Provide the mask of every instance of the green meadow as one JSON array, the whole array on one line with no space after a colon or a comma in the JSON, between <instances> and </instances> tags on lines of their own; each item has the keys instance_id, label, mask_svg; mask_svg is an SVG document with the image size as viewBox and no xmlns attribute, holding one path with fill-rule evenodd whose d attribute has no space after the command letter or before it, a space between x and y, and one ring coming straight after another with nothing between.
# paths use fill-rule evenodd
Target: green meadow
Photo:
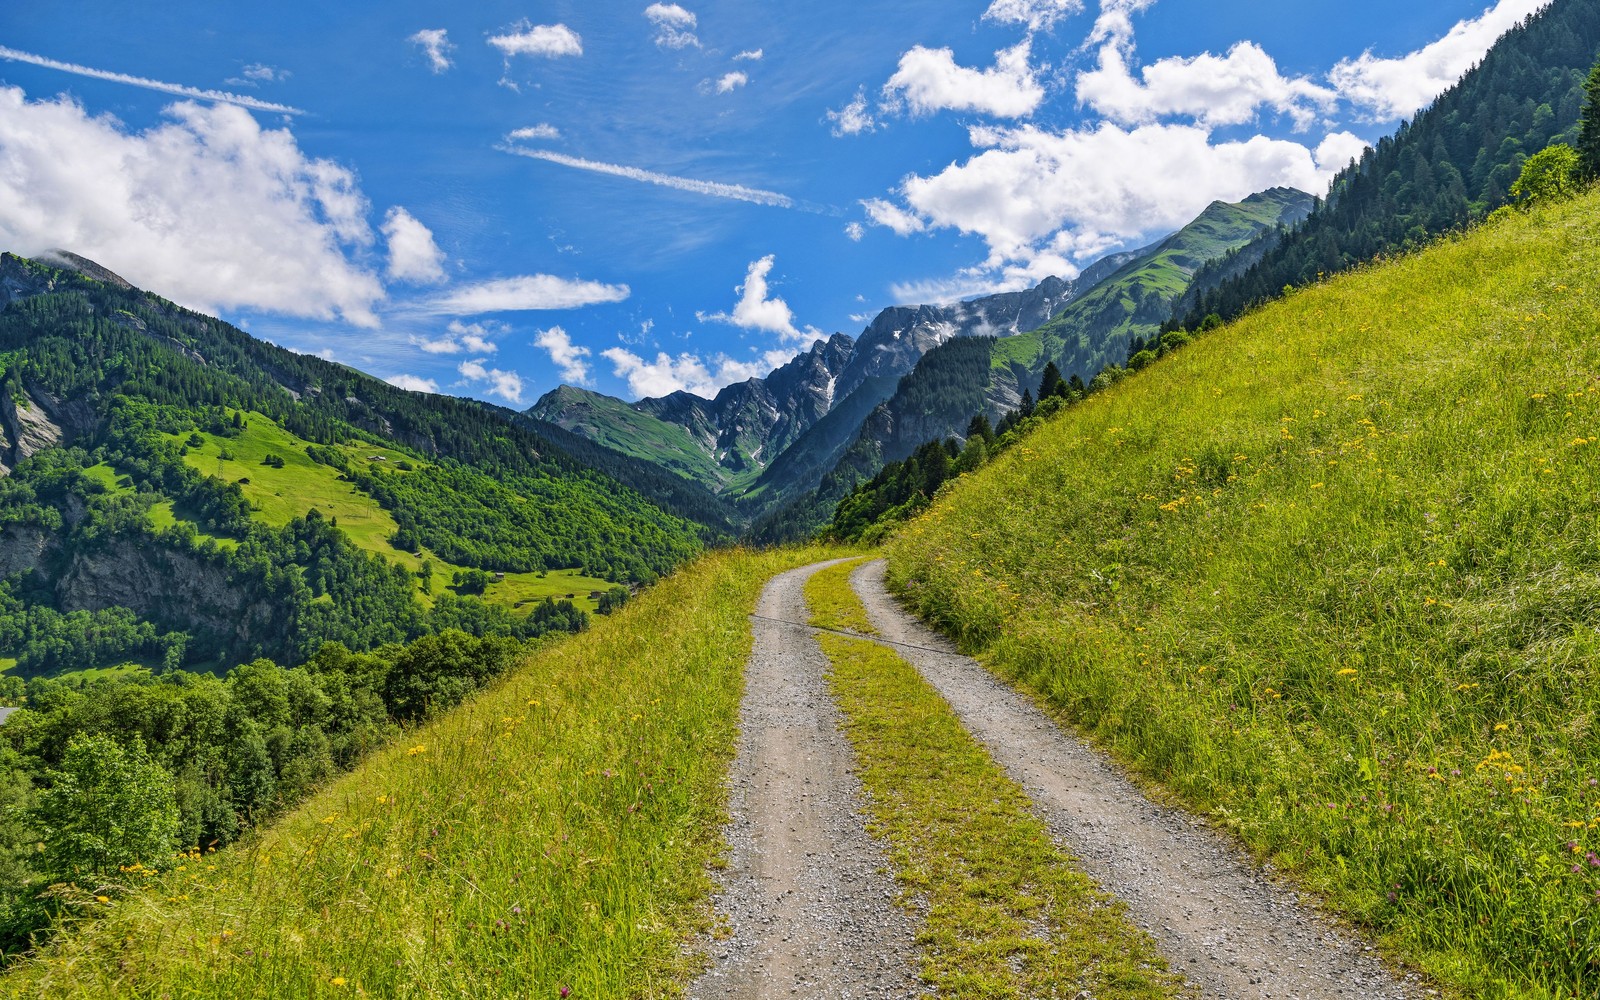
<instances>
[{"instance_id":1,"label":"green meadow","mask_svg":"<svg viewBox=\"0 0 1600 1000\"><path fill-rule=\"evenodd\" d=\"M916 608L1120 758L1138 775L1212 816L1255 852L1382 938L1387 950L1469 996L1571 998L1600 994L1600 280L1600 193L1592 193L1291 294L1064 411L987 467L949 487L889 545L891 582Z\"/></svg>"},{"instance_id":2,"label":"green meadow","mask_svg":"<svg viewBox=\"0 0 1600 1000\"><path fill-rule=\"evenodd\" d=\"M155 870L135 867L112 884L85 891L58 940L0 977L0 995L23 997L392 997L467 996L677 996L699 961L689 943L709 922L709 866L718 858L745 661L752 643L747 615L771 575L827 556L813 549L757 553L727 552L706 556L580 635L538 646L510 676L457 709L404 735L270 826L219 852L181 856Z\"/></svg>"}]
</instances>

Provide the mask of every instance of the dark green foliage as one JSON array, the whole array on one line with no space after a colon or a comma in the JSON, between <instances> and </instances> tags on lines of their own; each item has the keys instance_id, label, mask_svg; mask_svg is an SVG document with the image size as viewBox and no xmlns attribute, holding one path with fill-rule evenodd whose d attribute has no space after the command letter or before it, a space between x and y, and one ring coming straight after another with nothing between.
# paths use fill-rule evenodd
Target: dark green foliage
<instances>
[{"instance_id":1,"label":"dark green foliage","mask_svg":"<svg viewBox=\"0 0 1600 1000\"><path fill-rule=\"evenodd\" d=\"M1194 328L1208 312L1232 319L1251 306L1279 296L1283 288L1301 286L1383 254L1414 248L1441 234L1459 229L1506 203L1528 157L1557 142L1583 143L1579 120L1585 97L1585 79L1600 48L1600 7L1589 0L1559 0L1507 33L1476 68L1393 136L1384 139L1335 177L1326 200L1305 223L1278 238L1255 265L1240 273L1236 261L1218 261L1197 273L1192 291L1180 305L1173 324Z\"/></svg>"},{"instance_id":2,"label":"dark green foliage","mask_svg":"<svg viewBox=\"0 0 1600 1000\"><path fill-rule=\"evenodd\" d=\"M1059 369L1054 361L1049 361L1046 365L1041 377L1037 397L1040 400L1066 395L1066 384L1062 377Z\"/></svg>"},{"instance_id":3,"label":"dark green foliage","mask_svg":"<svg viewBox=\"0 0 1600 1000\"><path fill-rule=\"evenodd\" d=\"M523 646L477 621L482 636L451 628L406 647L386 646L373 653L356 653L337 643L327 643L300 668L286 669L264 659L241 665L224 677L183 672L88 682L37 678L26 682L25 707L0 727L0 960L18 954L57 911L60 902L39 895L52 882L75 881L84 892L117 892L118 867L138 862L153 868L171 864L173 849L215 847L231 842L252 824L291 806L332 775L350 769L371 750L393 737L399 724L418 721L467 697L513 666ZM582 614L568 602L545 602L529 617L547 629L575 627ZM442 598L441 614L471 627L482 612L479 602Z\"/></svg>"},{"instance_id":4,"label":"dark green foliage","mask_svg":"<svg viewBox=\"0 0 1600 1000\"><path fill-rule=\"evenodd\" d=\"M1589 182L1600 178L1600 60L1591 69L1585 85L1585 102L1576 143L1580 161L1579 170L1583 179Z\"/></svg>"}]
</instances>

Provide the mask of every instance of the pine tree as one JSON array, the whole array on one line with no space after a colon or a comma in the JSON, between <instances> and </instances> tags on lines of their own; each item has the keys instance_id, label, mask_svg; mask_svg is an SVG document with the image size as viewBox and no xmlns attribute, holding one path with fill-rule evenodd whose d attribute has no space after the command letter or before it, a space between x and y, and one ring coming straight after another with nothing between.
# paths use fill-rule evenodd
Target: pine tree
<instances>
[{"instance_id":1,"label":"pine tree","mask_svg":"<svg viewBox=\"0 0 1600 1000\"><path fill-rule=\"evenodd\" d=\"M1048 362L1043 372L1038 391L1038 399L1042 401L1053 397L1066 395L1065 385L1058 367L1053 360Z\"/></svg>"},{"instance_id":2,"label":"pine tree","mask_svg":"<svg viewBox=\"0 0 1600 1000\"><path fill-rule=\"evenodd\" d=\"M1033 414L1035 407L1035 401L1028 389L1024 389L1020 406L1020 413L1022 417L1027 417Z\"/></svg>"},{"instance_id":3,"label":"pine tree","mask_svg":"<svg viewBox=\"0 0 1600 1000\"><path fill-rule=\"evenodd\" d=\"M1581 119L1577 148L1579 156L1579 175L1586 180L1600 179L1600 62L1596 62L1590 73L1585 87L1586 97Z\"/></svg>"}]
</instances>

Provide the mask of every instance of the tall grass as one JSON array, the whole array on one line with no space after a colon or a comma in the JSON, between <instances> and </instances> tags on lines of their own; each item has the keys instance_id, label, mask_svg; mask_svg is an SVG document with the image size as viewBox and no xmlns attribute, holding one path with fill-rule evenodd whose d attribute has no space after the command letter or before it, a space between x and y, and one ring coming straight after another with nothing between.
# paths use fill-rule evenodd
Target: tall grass
<instances>
[{"instance_id":1,"label":"tall grass","mask_svg":"<svg viewBox=\"0 0 1600 1000\"><path fill-rule=\"evenodd\" d=\"M965 478L890 546L891 582L922 611L1007 674L1031 686L1135 769L1227 823L1260 855L1291 871L1436 977L1484 997L1568 997L1600 995L1600 425L1600 192L1294 294L1071 409L977 475Z\"/></svg>"},{"instance_id":2,"label":"tall grass","mask_svg":"<svg viewBox=\"0 0 1600 1000\"><path fill-rule=\"evenodd\" d=\"M0 978L0 994L31 997L222 997L455 996L610 997L675 995L695 961L683 945L706 917L707 867L716 855L750 631L747 615L771 574L821 557L816 551L712 555L652 589L591 631L538 652L503 683L383 751L275 825L236 848L190 859L166 874L127 873L124 889L84 897L83 914L47 951Z\"/></svg>"}]
</instances>

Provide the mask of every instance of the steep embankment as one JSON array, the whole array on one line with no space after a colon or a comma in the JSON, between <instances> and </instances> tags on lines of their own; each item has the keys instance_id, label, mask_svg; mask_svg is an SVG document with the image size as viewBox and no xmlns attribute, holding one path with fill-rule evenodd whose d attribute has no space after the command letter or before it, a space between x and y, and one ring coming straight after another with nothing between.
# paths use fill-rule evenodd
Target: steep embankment
<instances>
[{"instance_id":1,"label":"steep embankment","mask_svg":"<svg viewBox=\"0 0 1600 1000\"><path fill-rule=\"evenodd\" d=\"M707 866L719 846L727 766L733 751L743 665L753 644L747 617L772 574L824 557L824 552L713 555L660 584L590 631L537 653L503 682L460 708L406 735L272 826L234 847L169 863L165 872L126 870L66 896L71 926L58 942L0 979L0 995L22 997L555 996L567 987L578 997L657 996L676 991L687 963L682 941L703 917Z\"/></svg>"},{"instance_id":2,"label":"steep embankment","mask_svg":"<svg viewBox=\"0 0 1600 1000\"><path fill-rule=\"evenodd\" d=\"M1600 384L1598 192L1576 202L1497 224L1416 255L1312 287L1210 335L1070 410L942 497L891 546L891 579L922 612L1025 682L1138 770L1231 826L1258 853L1317 889L1439 978L1489 998L1593 995L1600 986L1600 871L1594 693L1600 654L1600 528Z\"/></svg>"}]
</instances>

